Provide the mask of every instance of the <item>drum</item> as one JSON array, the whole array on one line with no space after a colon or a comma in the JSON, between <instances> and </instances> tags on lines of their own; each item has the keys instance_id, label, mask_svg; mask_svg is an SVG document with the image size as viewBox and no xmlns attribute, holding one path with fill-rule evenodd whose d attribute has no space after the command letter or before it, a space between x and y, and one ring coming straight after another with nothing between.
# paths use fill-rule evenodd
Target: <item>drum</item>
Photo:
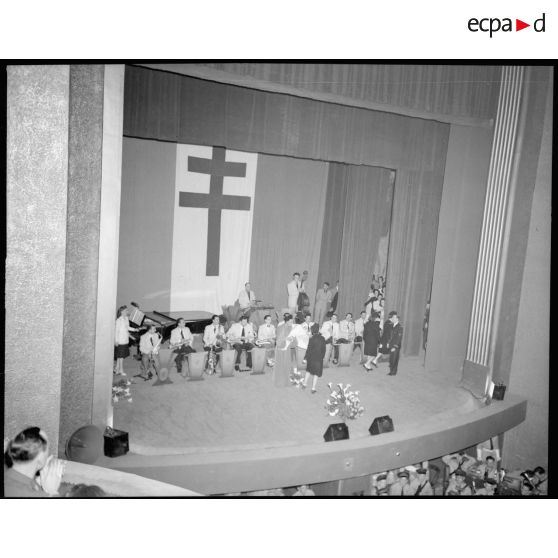
<instances>
[{"instance_id":1,"label":"drum","mask_svg":"<svg viewBox=\"0 0 558 558\"><path fill-rule=\"evenodd\" d=\"M189 376L189 381L193 381L204 380L203 376L205 364L207 356L206 351L202 352L197 352L188 354L187 358L189 366L190 371Z\"/></svg>"},{"instance_id":2,"label":"drum","mask_svg":"<svg viewBox=\"0 0 558 558\"><path fill-rule=\"evenodd\" d=\"M354 347L354 343L345 343L339 344L339 366L350 366L350 360Z\"/></svg>"},{"instance_id":3,"label":"drum","mask_svg":"<svg viewBox=\"0 0 558 558\"><path fill-rule=\"evenodd\" d=\"M267 357L267 350L264 348L255 347L251 350L252 356L252 370L251 375L265 374L265 369Z\"/></svg>"},{"instance_id":4,"label":"drum","mask_svg":"<svg viewBox=\"0 0 558 558\"><path fill-rule=\"evenodd\" d=\"M234 364L236 352L234 349L224 349L219 355L219 366L221 370L220 377L222 378L233 377L234 373Z\"/></svg>"},{"instance_id":5,"label":"drum","mask_svg":"<svg viewBox=\"0 0 558 558\"><path fill-rule=\"evenodd\" d=\"M299 371L302 370L306 370L306 364L305 362L303 363L304 358L306 353L306 349L305 348L297 347L296 350L296 358L297 368Z\"/></svg>"}]
</instances>

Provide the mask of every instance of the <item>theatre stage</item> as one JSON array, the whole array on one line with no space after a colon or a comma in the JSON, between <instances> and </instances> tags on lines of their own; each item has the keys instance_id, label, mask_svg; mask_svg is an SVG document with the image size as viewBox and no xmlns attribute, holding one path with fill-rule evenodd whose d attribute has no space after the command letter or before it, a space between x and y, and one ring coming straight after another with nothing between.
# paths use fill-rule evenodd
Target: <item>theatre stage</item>
<instances>
[{"instance_id":1,"label":"theatre stage","mask_svg":"<svg viewBox=\"0 0 558 558\"><path fill-rule=\"evenodd\" d=\"M206 494L292 485L288 468L297 463L296 482L318 482L373 472L371 448L381 457L381 467L411 464L421 451L428 451L421 445L420 436L425 433L442 443L444 438L436 435L453 426L457 428L483 418L486 409L492 409L491 415L495 414L494 405L485 407L467 391L440 373L425 372L421 358L401 358L397 376L387 376L388 363L380 363L379 368L367 373L359 363L358 349L353 355L350 367L325 368L316 394L295 387L275 388L269 367L264 375L252 375L248 372L237 372L232 379L206 375L204 381L189 381L172 370L169 377L172 383L159 385L153 380L148 382L135 378L131 389L133 402L119 401L114 407L114 427L129 432L130 454L117 458L102 458L97 465L115 468L172 483ZM348 384L359 393L366 412L361 418L348 421L350 440L325 443L322 437L329 424L339 420L328 415L324 407L329 391L327 382ZM396 431L371 437L368 429L374 417L390 414ZM327 465L328 458L341 449L346 460L338 471ZM456 434L454 450L464 447L474 434L462 432L460 436ZM138 362L130 358L125 360L125 369L130 379L138 370ZM314 465L307 470L298 464L321 455L324 469ZM430 452L449 448L454 438L448 438L444 445L431 445ZM513 420L522 421L520 409ZM420 459L434 458L439 455L422 455ZM416 440L412 448L404 443Z\"/></svg>"}]
</instances>

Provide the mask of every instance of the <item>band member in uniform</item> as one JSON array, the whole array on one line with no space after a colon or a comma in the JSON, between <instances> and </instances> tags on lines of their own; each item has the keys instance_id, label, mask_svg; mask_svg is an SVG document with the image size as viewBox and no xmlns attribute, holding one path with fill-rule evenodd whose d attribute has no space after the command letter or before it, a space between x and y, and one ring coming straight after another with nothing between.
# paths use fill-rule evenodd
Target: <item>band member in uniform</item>
<instances>
[{"instance_id":1,"label":"band member in uniform","mask_svg":"<svg viewBox=\"0 0 558 558\"><path fill-rule=\"evenodd\" d=\"M118 309L116 322L115 325L115 354L116 364L114 373L118 375L125 375L123 368L123 360L130 355L129 346L130 336L129 332L137 332L138 328L131 327L129 322L127 306L123 305Z\"/></svg>"},{"instance_id":2,"label":"band member in uniform","mask_svg":"<svg viewBox=\"0 0 558 558\"><path fill-rule=\"evenodd\" d=\"M208 352L208 361L206 366L206 370L209 366L211 361L213 361L213 370L219 361L219 354L223 349L222 345L225 340L225 330L218 315L212 315L212 323L205 327L203 338L204 350Z\"/></svg>"},{"instance_id":3,"label":"band member in uniform","mask_svg":"<svg viewBox=\"0 0 558 558\"><path fill-rule=\"evenodd\" d=\"M314 311L315 322L321 325L325 319L328 311L328 307L331 301L332 295L329 289L331 285L327 282L323 282L323 288L318 290L316 294L315 302Z\"/></svg>"},{"instance_id":4,"label":"band member in uniform","mask_svg":"<svg viewBox=\"0 0 558 558\"><path fill-rule=\"evenodd\" d=\"M246 350L246 365L250 370L252 367L252 355L250 351L254 347L253 343L256 337L253 328L252 324L248 322L248 316L242 316L240 322L233 324L227 333L227 339L233 346L236 352L235 370L239 371L240 367L240 360L242 351Z\"/></svg>"},{"instance_id":5,"label":"band member in uniform","mask_svg":"<svg viewBox=\"0 0 558 558\"><path fill-rule=\"evenodd\" d=\"M192 348L193 336L189 328L185 324L185 318L178 318L177 327L172 330L171 332L169 345L171 350L176 354L175 361L178 373L181 373L183 362L187 355L196 351Z\"/></svg>"},{"instance_id":6,"label":"band member in uniform","mask_svg":"<svg viewBox=\"0 0 558 558\"><path fill-rule=\"evenodd\" d=\"M152 361L157 375L159 374L160 366L159 354L158 353L162 339L161 335L157 332L155 324L151 324L148 328L148 331L141 336L139 346L142 357L141 365L143 369L148 375L147 380L151 379L153 375L150 369L150 361Z\"/></svg>"},{"instance_id":7,"label":"band member in uniform","mask_svg":"<svg viewBox=\"0 0 558 558\"><path fill-rule=\"evenodd\" d=\"M399 317L397 312L393 311L389 313L389 314L392 325L388 342L389 354L389 365L390 371L387 375L396 375L397 373L400 352L401 342L402 344L403 327L399 321Z\"/></svg>"},{"instance_id":8,"label":"band member in uniform","mask_svg":"<svg viewBox=\"0 0 558 558\"><path fill-rule=\"evenodd\" d=\"M297 303L300 290L301 286L300 275L297 271L293 275L293 280L287 284L288 300L287 307L289 308L289 312L294 316L297 311Z\"/></svg>"},{"instance_id":9,"label":"band member in uniform","mask_svg":"<svg viewBox=\"0 0 558 558\"><path fill-rule=\"evenodd\" d=\"M409 478L410 475L408 470L398 471L398 480L390 486L390 496L409 496L413 495L413 491L410 485Z\"/></svg>"},{"instance_id":10,"label":"band member in uniform","mask_svg":"<svg viewBox=\"0 0 558 558\"><path fill-rule=\"evenodd\" d=\"M418 468L417 471L418 478L416 480L413 486L414 492L414 496L433 496L433 490L428 478L428 470L425 468Z\"/></svg>"},{"instance_id":11,"label":"band member in uniform","mask_svg":"<svg viewBox=\"0 0 558 558\"><path fill-rule=\"evenodd\" d=\"M450 481L446 491L446 495L468 496L472 495L471 489L466 483L466 473L460 469L457 469L454 474Z\"/></svg>"}]
</instances>

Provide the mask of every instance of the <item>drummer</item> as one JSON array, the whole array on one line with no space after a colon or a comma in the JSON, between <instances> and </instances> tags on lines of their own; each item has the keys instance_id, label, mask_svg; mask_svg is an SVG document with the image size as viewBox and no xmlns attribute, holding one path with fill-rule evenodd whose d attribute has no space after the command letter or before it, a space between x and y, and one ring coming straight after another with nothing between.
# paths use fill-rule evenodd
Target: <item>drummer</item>
<instances>
[{"instance_id":1,"label":"drummer","mask_svg":"<svg viewBox=\"0 0 558 558\"><path fill-rule=\"evenodd\" d=\"M250 282L247 282L244 289L240 292L238 296L238 300L240 308L241 315L245 315L249 317L254 310L257 304L255 293L251 290L251 286Z\"/></svg>"}]
</instances>

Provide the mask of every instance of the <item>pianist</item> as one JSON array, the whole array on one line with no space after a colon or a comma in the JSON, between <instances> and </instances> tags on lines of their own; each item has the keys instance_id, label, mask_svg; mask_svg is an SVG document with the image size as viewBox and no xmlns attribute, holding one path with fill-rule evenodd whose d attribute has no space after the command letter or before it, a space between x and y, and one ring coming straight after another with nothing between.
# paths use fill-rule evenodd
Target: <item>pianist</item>
<instances>
[{"instance_id":1,"label":"pianist","mask_svg":"<svg viewBox=\"0 0 558 558\"><path fill-rule=\"evenodd\" d=\"M179 318L177 327L171 331L170 342L170 347L177 356L175 357L175 361L178 373L181 373L183 361L189 353L195 352L192 346L193 336L189 328L185 326L185 318Z\"/></svg>"}]
</instances>

